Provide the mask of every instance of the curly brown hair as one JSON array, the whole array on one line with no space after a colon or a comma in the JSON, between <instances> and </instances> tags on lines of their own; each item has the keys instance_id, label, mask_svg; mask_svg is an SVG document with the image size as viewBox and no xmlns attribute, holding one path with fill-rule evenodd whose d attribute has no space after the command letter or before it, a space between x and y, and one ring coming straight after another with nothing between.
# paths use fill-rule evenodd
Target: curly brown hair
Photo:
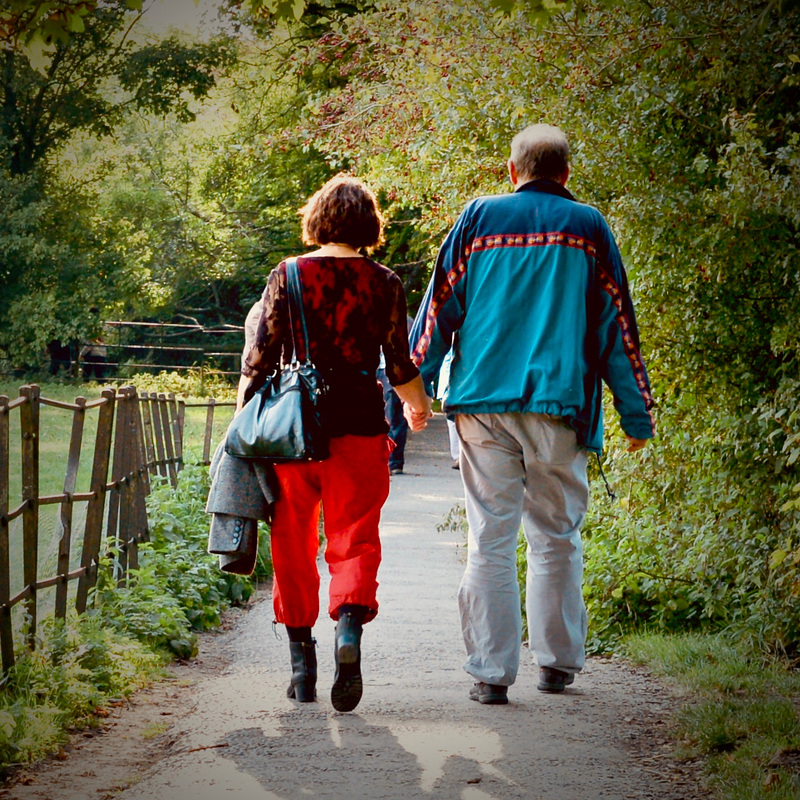
<instances>
[{"instance_id":1,"label":"curly brown hair","mask_svg":"<svg viewBox=\"0 0 800 800\"><path fill-rule=\"evenodd\" d=\"M384 222L374 193L358 178L342 173L333 177L316 192L298 212L302 217L302 240L307 245L321 245L333 243L347 244L354 248L372 250L384 242L383 226Z\"/></svg>"}]
</instances>

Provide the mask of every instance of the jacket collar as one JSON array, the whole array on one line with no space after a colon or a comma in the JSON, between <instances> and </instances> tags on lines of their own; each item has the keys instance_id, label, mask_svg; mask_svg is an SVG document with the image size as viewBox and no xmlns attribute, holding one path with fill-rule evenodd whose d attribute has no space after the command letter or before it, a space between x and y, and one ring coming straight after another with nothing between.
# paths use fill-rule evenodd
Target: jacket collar
<instances>
[{"instance_id":1,"label":"jacket collar","mask_svg":"<svg viewBox=\"0 0 800 800\"><path fill-rule=\"evenodd\" d=\"M556 195L577 202L575 197L563 186L558 182L548 179L536 179L523 184L516 188L514 192L533 191L538 191Z\"/></svg>"}]
</instances>

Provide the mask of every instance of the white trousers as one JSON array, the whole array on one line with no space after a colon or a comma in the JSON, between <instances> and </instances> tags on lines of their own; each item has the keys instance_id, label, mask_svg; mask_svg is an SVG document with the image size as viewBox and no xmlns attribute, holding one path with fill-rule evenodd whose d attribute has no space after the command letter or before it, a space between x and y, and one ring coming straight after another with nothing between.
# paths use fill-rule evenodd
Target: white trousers
<instances>
[{"instance_id":1,"label":"white trousers","mask_svg":"<svg viewBox=\"0 0 800 800\"><path fill-rule=\"evenodd\" d=\"M460 456L460 446L455 420L447 419L447 424L449 444L451 458L455 461L458 461Z\"/></svg>"},{"instance_id":2,"label":"white trousers","mask_svg":"<svg viewBox=\"0 0 800 800\"><path fill-rule=\"evenodd\" d=\"M467 563L458 595L464 637L468 658L463 668L478 681L508 686L514 683L518 671L522 633L519 586L517 580L517 540L521 523L527 542L526 609L531 648L540 666L554 667L574 674L584 666L587 619L582 594L583 563L580 530L588 504L587 454L577 447L575 432L556 417L528 413L456 415L456 422L461 444L461 469L469 528Z\"/></svg>"}]
</instances>

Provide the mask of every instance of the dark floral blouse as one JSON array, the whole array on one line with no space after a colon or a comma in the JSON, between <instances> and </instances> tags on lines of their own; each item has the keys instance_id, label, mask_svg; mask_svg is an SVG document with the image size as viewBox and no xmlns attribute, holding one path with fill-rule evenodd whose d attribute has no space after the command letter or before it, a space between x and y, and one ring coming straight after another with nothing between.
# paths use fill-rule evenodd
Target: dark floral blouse
<instances>
[{"instance_id":1,"label":"dark floral blouse","mask_svg":"<svg viewBox=\"0 0 800 800\"><path fill-rule=\"evenodd\" d=\"M376 435L387 432L382 391L376 377L382 347L385 357L387 377L392 385L406 384L420 373L409 356L406 301L402 283L393 271L368 258L298 257L297 262L303 290L303 303L310 344L310 358L323 373L329 385L328 406L330 435ZM262 298L263 306L254 343L244 361L242 374L253 379L247 398L279 365L291 362L293 347L289 319L285 261L270 273Z\"/></svg>"}]
</instances>

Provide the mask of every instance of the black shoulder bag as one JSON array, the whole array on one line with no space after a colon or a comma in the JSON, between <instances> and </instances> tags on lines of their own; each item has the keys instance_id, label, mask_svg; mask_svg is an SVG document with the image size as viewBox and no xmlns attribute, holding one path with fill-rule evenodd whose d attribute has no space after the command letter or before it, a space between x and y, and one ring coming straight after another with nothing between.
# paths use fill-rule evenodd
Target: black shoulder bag
<instances>
[{"instance_id":1,"label":"black shoulder bag","mask_svg":"<svg viewBox=\"0 0 800 800\"><path fill-rule=\"evenodd\" d=\"M296 258L286 260L286 268L293 350L292 363L273 373L231 422L226 435L225 450L228 454L240 458L269 460L275 462L324 460L329 454L329 438L325 430L325 417L324 408L327 386L320 372L310 360L309 341L302 301L302 288ZM299 324L301 341L297 341L295 335L295 319ZM304 360L298 359L301 352Z\"/></svg>"}]
</instances>

